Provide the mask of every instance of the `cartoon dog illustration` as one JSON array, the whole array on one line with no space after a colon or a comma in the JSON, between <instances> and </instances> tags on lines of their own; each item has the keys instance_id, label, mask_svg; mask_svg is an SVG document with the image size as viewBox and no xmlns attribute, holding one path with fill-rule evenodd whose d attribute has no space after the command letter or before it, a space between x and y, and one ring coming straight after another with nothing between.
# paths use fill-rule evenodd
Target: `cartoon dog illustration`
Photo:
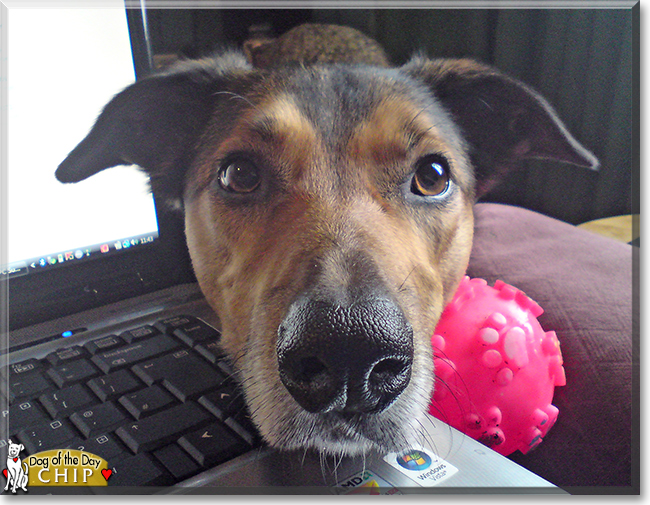
<instances>
[{"instance_id":1,"label":"cartoon dog illustration","mask_svg":"<svg viewBox=\"0 0 650 505\"><path fill-rule=\"evenodd\" d=\"M15 495L17 488L20 488L27 493L28 473L28 468L26 464L23 465L22 461L19 455L24 448L23 444L14 444L9 438L8 443L8 451L6 475L7 481L4 491L7 491L11 484L11 492Z\"/></svg>"}]
</instances>

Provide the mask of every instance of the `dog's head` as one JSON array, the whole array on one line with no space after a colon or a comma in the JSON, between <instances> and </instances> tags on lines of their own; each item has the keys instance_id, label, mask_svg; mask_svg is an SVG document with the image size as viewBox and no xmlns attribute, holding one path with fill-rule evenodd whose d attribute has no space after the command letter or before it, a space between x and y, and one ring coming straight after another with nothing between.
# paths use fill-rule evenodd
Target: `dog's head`
<instances>
[{"instance_id":1,"label":"dog's head","mask_svg":"<svg viewBox=\"0 0 650 505\"><path fill-rule=\"evenodd\" d=\"M14 443L9 439L7 442L8 449L7 450L7 454L9 458L14 458L19 456L21 451L25 449L24 448L23 444L18 444Z\"/></svg>"},{"instance_id":2,"label":"dog's head","mask_svg":"<svg viewBox=\"0 0 650 505\"><path fill-rule=\"evenodd\" d=\"M223 324L223 344L241 377L253 418L267 442L280 448L314 447L324 451L351 454L372 448L399 449L417 437L419 419L427 408L434 383L430 339L445 303L451 298L467 267L473 230L472 204L504 173L526 157L546 157L585 166L595 165L595 159L570 136L546 102L529 89L492 69L470 61L415 59L398 69L338 65L254 70L236 53L185 64L165 74L142 80L115 97L106 107L91 132L58 168L57 177L64 182L76 182L114 165L136 163L150 173L153 190L184 207L188 246L201 288Z\"/></svg>"}]
</instances>

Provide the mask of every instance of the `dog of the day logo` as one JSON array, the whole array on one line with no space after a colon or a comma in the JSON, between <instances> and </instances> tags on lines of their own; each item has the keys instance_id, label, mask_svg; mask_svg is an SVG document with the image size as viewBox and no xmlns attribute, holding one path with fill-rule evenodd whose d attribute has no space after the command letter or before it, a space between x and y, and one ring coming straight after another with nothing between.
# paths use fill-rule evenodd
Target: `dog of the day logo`
<instances>
[{"instance_id":1,"label":"dog of the day logo","mask_svg":"<svg viewBox=\"0 0 650 505\"><path fill-rule=\"evenodd\" d=\"M21 444L14 444L9 441L7 468L2 472L7 480L4 490L15 494L19 488L26 493L28 487L37 486L106 486L112 473L105 459L93 454L79 450L67 449L58 449L45 451L21 458L19 454L24 448Z\"/></svg>"}]
</instances>

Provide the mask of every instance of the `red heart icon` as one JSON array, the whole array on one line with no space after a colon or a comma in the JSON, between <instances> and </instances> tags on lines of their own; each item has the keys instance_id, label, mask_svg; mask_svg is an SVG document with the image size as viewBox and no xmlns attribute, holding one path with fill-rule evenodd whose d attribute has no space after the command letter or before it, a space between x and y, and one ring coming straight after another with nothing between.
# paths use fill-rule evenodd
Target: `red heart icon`
<instances>
[{"instance_id":1,"label":"red heart icon","mask_svg":"<svg viewBox=\"0 0 650 505\"><path fill-rule=\"evenodd\" d=\"M8 474L7 469L3 469L2 474L3 472L3 474L6 479Z\"/></svg>"},{"instance_id":2,"label":"red heart icon","mask_svg":"<svg viewBox=\"0 0 650 505\"><path fill-rule=\"evenodd\" d=\"M112 474L112 470L110 469L102 469L101 472L107 482L109 478Z\"/></svg>"},{"instance_id":3,"label":"red heart icon","mask_svg":"<svg viewBox=\"0 0 650 505\"><path fill-rule=\"evenodd\" d=\"M12 461L17 462L18 461L18 457L16 457L12 459L14 460Z\"/></svg>"}]
</instances>

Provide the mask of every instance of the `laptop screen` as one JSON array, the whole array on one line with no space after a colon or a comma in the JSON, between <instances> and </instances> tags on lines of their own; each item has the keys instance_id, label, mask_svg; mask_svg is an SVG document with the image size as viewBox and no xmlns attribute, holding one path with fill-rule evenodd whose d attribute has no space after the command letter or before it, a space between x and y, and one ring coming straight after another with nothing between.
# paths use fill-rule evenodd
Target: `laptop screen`
<instances>
[{"instance_id":1,"label":"laptop screen","mask_svg":"<svg viewBox=\"0 0 650 505\"><path fill-rule=\"evenodd\" d=\"M155 241L159 235L154 199L149 190L147 176L135 167L120 167L105 171L81 183L65 185L54 179L55 168L88 132L102 108L111 97L136 79L126 13L122 0L115 0L114 7L71 9L16 8L9 11L8 49L7 172L8 180L7 205L7 264L2 270L3 276L35 275L46 270L89 260L99 255L119 254Z\"/></svg>"},{"instance_id":2,"label":"laptop screen","mask_svg":"<svg viewBox=\"0 0 650 505\"><path fill-rule=\"evenodd\" d=\"M184 238L182 213L169 210L150 193L148 177L135 166L115 167L75 184L63 184L54 177L57 167L87 134L106 103L117 93L151 71L145 10L125 8L124 0L105 0L101 2L52 3L44 7L42 2L24 2L3 11L8 27L4 35L6 43L6 81L2 83L6 91L6 150L3 154L7 183L3 190L3 231L7 246L0 254L0 300L7 293L9 304L0 306L0 312L7 310L10 331L194 280Z\"/></svg>"}]
</instances>

